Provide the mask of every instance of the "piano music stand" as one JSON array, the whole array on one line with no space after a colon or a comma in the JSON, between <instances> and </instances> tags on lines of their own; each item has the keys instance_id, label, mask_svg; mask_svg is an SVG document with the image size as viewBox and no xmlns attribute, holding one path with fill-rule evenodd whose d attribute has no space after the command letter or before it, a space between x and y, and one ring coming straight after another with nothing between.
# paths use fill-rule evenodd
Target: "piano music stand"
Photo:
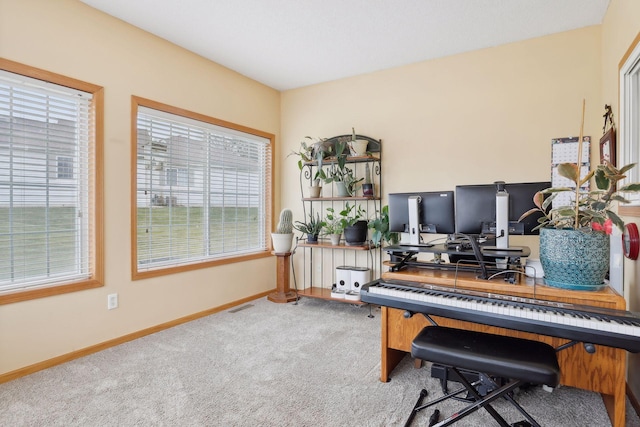
<instances>
[{"instance_id":1,"label":"piano music stand","mask_svg":"<svg viewBox=\"0 0 640 427\"><path fill-rule=\"evenodd\" d=\"M441 427L450 425L481 408L486 409L493 418L503 427L511 426L495 410L490 403L501 397L511 402L532 426L541 427L511 396L510 392L525 383L544 384L554 387L558 385L560 378L560 370L554 348L542 342L480 332L437 326L428 326L423 329L412 342L411 353L414 358L430 361L450 368L458 376L458 380L464 387L422 405L421 402L426 394L426 389L421 391L420 396L405 425L409 426L418 412L428 407L467 391L474 401L469 405L434 426ZM491 377L504 377L512 379L502 387L494 383L495 388L482 397L477 389L477 383L470 383L460 370L467 370L481 373L481 377L491 381Z\"/></svg>"}]
</instances>

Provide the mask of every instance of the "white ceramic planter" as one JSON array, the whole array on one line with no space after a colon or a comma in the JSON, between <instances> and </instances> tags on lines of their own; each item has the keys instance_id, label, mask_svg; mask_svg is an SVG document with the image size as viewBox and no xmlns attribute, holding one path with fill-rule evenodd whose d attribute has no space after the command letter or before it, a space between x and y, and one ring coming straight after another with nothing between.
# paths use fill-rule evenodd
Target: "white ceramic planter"
<instances>
[{"instance_id":1,"label":"white ceramic planter","mask_svg":"<svg viewBox=\"0 0 640 427\"><path fill-rule=\"evenodd\" d=\"M329 237L332 245L337 246L335 245L339 245L341 238L341 234L330 234Z\"/></svg>"},{"instance_id":2,"label":"white ceramic planter","mask_svg":"<svg viewBox=\"0 0 640 427\"><path fill-rule=\"evenodd\" d=\"M355 156L364 156L366 153L368 142L367 140L358 140L350 142L350 147L352 151Z\"/></svg>"},{"instance_id":3,"label":"white ceramic planter","mask_svg":"<svg viewBox=\"0 0 640 427\"><path fill-rule=\"evenodd\" d=\"M281 234L283 233L271 233L273 249L275 253L287 253L291 251L292 244L293 238L293 233Z\"/></svg>"}]
</instances>

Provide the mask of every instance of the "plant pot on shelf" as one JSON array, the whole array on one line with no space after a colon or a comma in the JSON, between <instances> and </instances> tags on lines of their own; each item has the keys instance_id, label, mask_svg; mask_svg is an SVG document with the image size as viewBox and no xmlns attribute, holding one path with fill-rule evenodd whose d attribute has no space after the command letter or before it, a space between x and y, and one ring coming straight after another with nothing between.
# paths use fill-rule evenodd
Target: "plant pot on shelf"
<instances>
[{"instance_id":1,"label":"plant pot on shelf","mask_svg":"<svg viewBox=\"0 0 640 427\"><path fill-rule=\"evenodd\" d=\"M319 198L321 194L322 188L322 187L323 186L314 184L309 187L309 197L312 198Z\"/></svg>"},{"instance_id":2,"label":"plant pot on shelf","mask_svg":"<svg viewBox=\"0 0 640 427\"><path fill-rule=\"evenodd\" d=\"M336 196L339 197L350 197L351 195L348 190L346 184L343 182L335 182L336 190Z\"/></svg>"},{"instance_id":3,"label":"plant pot on shelf","mask_svg":"<svg viewBox=\"0 0 640 427\"><path fill-rule=\"evenodd\" d=\"M361 220L355 223L354 225L345 227L344 232L345 241L348 246L357 246L364 245L367 240L368 226L367 221Z\"/></svg>"},{"instance_id":4,"label":"plant pot on shelf","mask_svg":"<svg viewBox=\"0 0 640 427\"><path fill-rule=\"evenodd\" d=\"M604 280L609 270L610 244L610 236L604 232L567 229L544 228L540 229L540 259L544 273L546 284L553 287L575 290L595 291L606 287Z\"/></svg>"},{"instance_id":5,"label":"plant pot on shelf","mask_svg":"<svg viewBox=\"0 0 640 427\"><path fill-rule=\"evenodd\" d=\"M317 244L318 242L318 234L307 234L307 243L312 244Z\"/></svg>"},{"instance_id":6,"label":"plant pot on shelf","mask_svg":"<svg viewBox=\"0 0 640 427\"><path fill-rule=\"evenodd\" d=\"M293 233L271 233L272 239L272 243L273 249L275 253L287 253L291 251L292 244L293 238Z\"/></svg>"},{"instance_id":7,"label":"plant pot on shelf","mask_svg":"<svg viewBox=\"0 0 640 427\"><path fill-rule=\"evenodd\" d=\"M363 156L365 155L367 150L368 142L367 140L356 140L350 142L350 148L354 156Z\"/></svg>"},{"instance_id":8,"label":"plant pot on shelf","mask_svg":"<svg viewBox=\"0 0 640 427\"><path fill-rule=\"evenodd\" d=\"M363 196L371 197L374 196L374 184L370 183L364 183L366 184L362 184Z\"/></svg>"},{"instance_id":9,"label":"plant pot on shelf","mask_svg":"<svg viewBox=\"0 0 640 427\"><path fill-rule=\"evenodd\" d=\"M332 245L336 246L339 245L341 238L341 234L330 234L329 237Z\"/></svg>"},{"instance_id":10,"label":"plant pot on shelf","mask_svg":"<svg viewBox=\"0 0 640 427\"><path fill-rule=\"evenodd\" d=\"M374 185L372 181L371 174L371 169L369 163L366 163L365 168L365 170L364 183L362 184L363 196L367 197L371 197L374 196Z\"/></svg>"}]
</instances>

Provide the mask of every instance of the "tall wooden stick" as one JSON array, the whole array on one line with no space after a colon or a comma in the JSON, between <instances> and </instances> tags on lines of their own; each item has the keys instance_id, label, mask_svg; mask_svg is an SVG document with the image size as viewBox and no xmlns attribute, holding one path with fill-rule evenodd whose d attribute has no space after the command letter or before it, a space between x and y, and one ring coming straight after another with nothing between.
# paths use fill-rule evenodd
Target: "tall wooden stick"
<instances>
[{"instance_id":1,"label":"tall wooden stick","mask_svg":"<svg viewBox=\"0 0 640 427\"><path fill-rule=\"evenodd\" d=\"M579 199L581 179L581 166L582 160L583 138L583 134L585 111L585 99L583 99L582 106L582 116L579 136L578 147L577 173L578 179L576 182L575 207L575 224L574 228L577 230L579 227Z\"/></svg>"}]
</instances>

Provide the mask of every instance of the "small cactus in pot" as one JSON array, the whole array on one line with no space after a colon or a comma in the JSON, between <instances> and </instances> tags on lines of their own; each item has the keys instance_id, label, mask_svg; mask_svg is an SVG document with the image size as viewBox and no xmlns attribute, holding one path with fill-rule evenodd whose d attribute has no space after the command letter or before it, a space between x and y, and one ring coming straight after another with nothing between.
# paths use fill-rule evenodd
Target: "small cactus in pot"
<instances>
[{"instance_id":1,"label":"small cactus in pot","mask_svg":"<svg viewBox=\"0 0 640 427\"><path fill-rule=\"evenodd\" d=\"M283 209L280 214L279 221L277 227L277 233L282 234L289 234L293 232L293 228L292 211L289 209Z\"/></svg>"},{"instance_id":2,"label":"small cactus in pot","mask_svg":"<svg viewBox=\"0 0 640 427\"><path fill-rule=\"evenodd\" d=\"M279 221L276 230L272 235L272 245L275 253L286 253L291 251L293 236L293 226L292 211L289 209L283 209L280 214Z\"/></svg>"}]
</instances>

